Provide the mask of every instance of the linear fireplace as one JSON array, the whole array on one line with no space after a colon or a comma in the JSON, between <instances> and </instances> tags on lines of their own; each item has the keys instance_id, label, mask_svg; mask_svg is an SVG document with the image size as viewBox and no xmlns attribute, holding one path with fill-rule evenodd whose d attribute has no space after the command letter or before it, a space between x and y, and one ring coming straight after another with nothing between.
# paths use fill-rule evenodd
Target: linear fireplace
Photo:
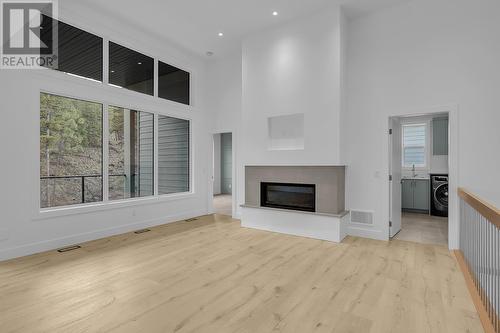
<instances>
[{"instance_id":1,"label":"linear fireplace","mask_svg":"<svg viewBox=\"0 0 500 333\"><path fill-rule=\"evenodd\" d=\"M261 182L261 206L264 207L278 208L303 211L311 212L315 212L316 194L315 196L316 189L314 184L277 183Z\"/></svg>"}]
</instances>

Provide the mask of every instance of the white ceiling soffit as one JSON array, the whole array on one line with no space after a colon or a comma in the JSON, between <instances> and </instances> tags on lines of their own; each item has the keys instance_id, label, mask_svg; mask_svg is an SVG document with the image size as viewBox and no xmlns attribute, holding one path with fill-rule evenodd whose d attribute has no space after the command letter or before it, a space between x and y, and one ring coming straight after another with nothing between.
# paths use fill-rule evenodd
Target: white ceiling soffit
<instances>
[{"instance_id":1,"label":"white ceiling soffit","mask_svg":"<svg viewBox=\"0 0 500 333\"><path fill-rule=\"evenodd\" d=\"M131 26L140 27L144 31L173 42L198 55L205 56L206 52L210 51L217 55L221 55L239 47L243 38L247 35L272 26L277 25L301 16L305 16L326 7L338 4L342 6L348 17L360 16L378 9L409 1L410 0L141 0L64 0L64 6L69 8L73 4L98 11L105 15L111 15L123 21L129 22ZM273 17L273 11L277 11L278 15ZM224 34L221 38L219 32Z\"/></svg>"}]
</instances>

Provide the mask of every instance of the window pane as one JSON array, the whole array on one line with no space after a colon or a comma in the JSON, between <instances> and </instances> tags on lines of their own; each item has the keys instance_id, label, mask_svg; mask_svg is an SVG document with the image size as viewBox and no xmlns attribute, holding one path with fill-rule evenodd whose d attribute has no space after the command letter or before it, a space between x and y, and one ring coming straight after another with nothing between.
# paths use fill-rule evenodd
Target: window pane
<instances>
[{"instance_id":1,"label":"window pane","mask_svg":"<svg viewBox=\"0 0 500 333\"><path fill-rule=\"evenodd\" d=\"M121 87L146 94L153 95L153 84L154 62L152 58L112 42L109 42L109 83Z\"/></svg>"},{"instance_id":2,"label":"window pane","mask_svg":"<svg viewBox=\"0 0 500 333\"><path fill-rule=\"evenodd\" d=\"M425 164L425 148L423 147L405 147L404 150L404 156L405 166L413 166L411 165L420 166L424 166Z\"/></svg>"},{"instance_id":3,"label":"window pane","mask_svg":"<svg viewBox=\"0 0 500 333\"><path fill-rule=\"evenodd\" d=\"M58 31L58 70L64 72L73 74L92 79L102 81L103 65L103 39L97 36L62 22L54 20L47 16L43 15L41 38L46 43L50 40L49 36L51 36L53 27L57 27Z\"/></svg>"},{"instance_id":4,"label":"window pane","mask_svg":"<svg viewBox=\"0 0 500 333\"><path fill-rule=\"evenodd\" d=\"M189 105L190 103L190 73L175 67L159 61L158 74L159 74L158 83L158 96L169 100Z\"/></svg>"},{"instance_id":5,"label":"window pane","mask_svg":"<svg viewBox=\"0 0 500 333\"><path fill-rule=\"evenodd\" d=\"M40 204L43 208L102 201L102 108L101 104L41 93L40 98Z\"/></svg>"},{"instance_id":6,"label":"window pane","mask_svg":"<svg viewBox=\"0 0 500 333\"><path fill-rule=\"evenodd\" d=\"M154 118L153 114L116 107L110 106L109 109L109 199L111 200L150 196L154 194L153 185L153 165L154 143L153 145Z\"/></svg>"},{"instance_id":7,"label":"window pane","mask_svg":"<svg viewBox=\"0 0 500 333\"><path fill-rule=\"evenodd\" d=\"M411 167L414 165L420 167L424 167L426 164L426 124L421 124L417 125L403 125L403 166L407 167Z\"/></svg>"},{"instance_id":8,"label":"window pane","mask_svg":"<svg viewBox=\"0 0 500 333\"><path fill-rule=\"evenodd\" d=\"M404 145L407 146L425 146L425 126L405 126L404 129Z\"/></svg>"},{"instance_id":9,"label":"window pane","mask_svg":"<svg viewBox=\"0 0 500 333\"><path fill-rule=\"evenodd\" d=\"M190 191L189 158L189 121L160 115L158 122L158 188L159 194L164 194L186 192Z\"/></svg>"}]
</instances>

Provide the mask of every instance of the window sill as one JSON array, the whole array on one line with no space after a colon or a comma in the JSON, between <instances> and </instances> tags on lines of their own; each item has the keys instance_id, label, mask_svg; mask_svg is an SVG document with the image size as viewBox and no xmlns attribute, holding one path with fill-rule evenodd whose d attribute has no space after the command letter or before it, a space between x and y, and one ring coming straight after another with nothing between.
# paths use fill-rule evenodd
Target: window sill
<instances>
[{"instance_id":1,"label":"window sill","mask_svg":"<svg viewBox=\"0 0 500 333\"><path fill-rule=\"evenodd\" d=\"M40 209L33 220L45 220L60 217L73 215L86 214L98 212L132 207L139 206L151 205L180 200L196 198L198 196L193 192L183 192L185 193L180 193L141 198L136 198L112 201L76 205L52 208Z\"/></svg>"},{"instance_id":2,"label":"window sill","mask_svg":"<svg viewBox=\"0 0 500 333\"><path fill-rule=\"evenodd\" d=\"M415 171L424 171L424 172L429 170L430 169L426 166L424 167L415 167ZM411 171L414 169L410 166L411 167L407 167L403 166L402 169L402 171Z\"/></svg>"}]
</instances>

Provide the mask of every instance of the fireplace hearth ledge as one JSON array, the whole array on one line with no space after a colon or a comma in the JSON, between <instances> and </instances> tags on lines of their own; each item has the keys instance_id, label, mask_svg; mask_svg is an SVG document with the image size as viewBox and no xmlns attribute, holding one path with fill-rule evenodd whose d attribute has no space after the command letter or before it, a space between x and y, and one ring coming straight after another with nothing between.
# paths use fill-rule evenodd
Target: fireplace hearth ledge
<instances>
[{"instance_id":1,"label":"fireplace hearth ledge","mask_svg":"<svg viewBox=\"0 0 500 333\"><path fill-rule=\"evenodd\" d=\"M267 207L256 206L245 204L241 206L242 210L241 223L242 227L274 232L329 241L339 243L346 237L347 227L349 216L348 212L343 212L339 214L318 213Z\"/></svg>"},{"instance_id":2,"label":"fireplace hearth ledge","mask_svg":"<svg viewBox=\"0 0 500 333\"><path fill-rule=\"evenodd\" d=\"M341 218L349 214L349 211L345 211L341 212L338 214L325 213L317 212L312 212L297 210L288 209L280 208L266 207L254 205L244 204L243 204L239 207L246 208L250 208L268 210L281 211L290 212L309 215L314 215L325 216Z\"/></svg>"}]
</instances>

